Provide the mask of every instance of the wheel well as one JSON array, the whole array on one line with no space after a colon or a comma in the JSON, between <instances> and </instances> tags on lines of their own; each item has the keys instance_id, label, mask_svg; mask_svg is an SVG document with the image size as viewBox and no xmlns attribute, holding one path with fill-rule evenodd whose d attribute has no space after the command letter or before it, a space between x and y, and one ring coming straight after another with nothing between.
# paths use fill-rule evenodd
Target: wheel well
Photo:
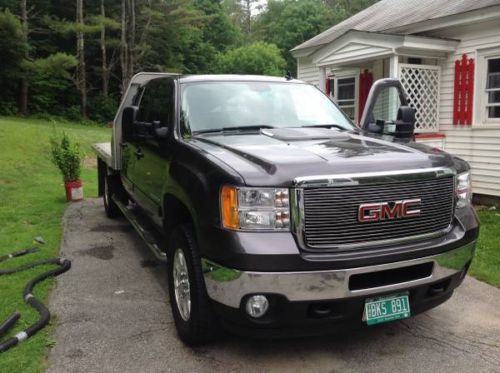
<instances>
[{"instance_id":1,"label":"wheel well","mask_svg":"<svg viewBox=\"0 0 500 373\"><path fill-rule=\"evenodd\" d=\"M193 224L194 222L190 212L183 202L182 202L176 197L170 194L169 194L164 197L163 207L164 225L165 233L168 237L176 226L180 224Z\"/></svg>"}]
</instances>

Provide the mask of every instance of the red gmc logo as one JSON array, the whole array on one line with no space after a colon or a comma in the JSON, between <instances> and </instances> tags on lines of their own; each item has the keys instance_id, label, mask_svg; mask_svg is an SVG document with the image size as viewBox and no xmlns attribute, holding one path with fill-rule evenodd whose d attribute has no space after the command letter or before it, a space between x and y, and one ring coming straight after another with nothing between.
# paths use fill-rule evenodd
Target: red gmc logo
<instances>
[{"instance_id":1,"label":"red gmc logo","mask_svg":"<svg viewBox=\"0 0 500 373\"><path fill-rule=\"evenodd\" d=\"M359 205L358 221L363 222L371 222L387 220L392 220L400 218L416 217L421 215L419 207L421 203L421 199L410 199L406 200L403 200L392 202L371 203Z\"/></svg>"}]
</instances>

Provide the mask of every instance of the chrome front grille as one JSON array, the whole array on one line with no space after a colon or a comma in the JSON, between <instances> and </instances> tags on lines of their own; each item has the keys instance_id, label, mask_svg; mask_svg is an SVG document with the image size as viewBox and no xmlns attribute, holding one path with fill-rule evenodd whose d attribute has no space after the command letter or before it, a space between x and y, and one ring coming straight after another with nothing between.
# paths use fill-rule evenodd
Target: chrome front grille
<instances>
[{"instance_id":1,"label":"chrome front grille","mask_svg":"<svg viewBox=\"0 0 500 373\"><path fill-rule=\"evenodd\" d=\"M454 214L454 175L445 175L437 178L423 179L412 177L408 180L400 180L389 182L352 183L348 185L306 187L301 190L301 223L302 227L300 237L306 247L314 249L374 245L383 241L388 242L401 241L407 239L414 239L439 232L443 232L449 228ZM399 201L408 199L421 199L420 210L420 216L369 222L360 222L358 218L359 207L363 204Z\"/></svg>"}]
</instances>

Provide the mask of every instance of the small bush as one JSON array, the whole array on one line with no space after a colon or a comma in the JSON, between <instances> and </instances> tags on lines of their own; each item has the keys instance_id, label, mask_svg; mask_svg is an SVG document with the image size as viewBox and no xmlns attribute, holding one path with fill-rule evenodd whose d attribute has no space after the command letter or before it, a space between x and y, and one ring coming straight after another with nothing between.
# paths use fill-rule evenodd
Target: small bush
<instances>
[{"instance_id":1,"label":"small bush","mask_svg":"<svg viewBox=\"0 0 500 373\"><path fill-rule=\"evenodd\" d=\"M227 51L218 55L216 65L216 72L220 73L241 74L272 75L277 76L284 75L285 71L286 63L276 45L262 42L255 42L255 43Z\"/></svg>"},{"instance_id":2,"label":"small bush","mask_svg":"<svg viewBox=\"0 0 500 373\"><path fill-rule=\"evenodd\" d=\"M17 110L16 104L12 102L2 102L0 99L0 115L8 116L12 116L16 114Z\"/></svg>"},{"instance_id":3,"label":"small bush","mask_svg":"<svg viewBox=\"0 0 500 373\"><path fill-rule=\"evenodd\" d=\"M65 182L76 181L80 179L82 154L80 150L79 144L70 141L69 137L64 132L60 139L54 137L50 140L52 161L59 169Z\"/></svg>"},{"instance_id":4,"label":"small bush","mask_svg":"<svg viewBox=\"0 0 500 373\"><path fill-rule=\"evenodd\" d=\"M59 115L65 118L70 121L78 122L82 120L82 118L80 106L75 105L66 107L60 109Z\"/></svg>"},{"instance_id":5,"label":"small bush","mask_svg":"<svg viewBox=\"0 0 500 373\"><path fill-rule=\"evenodd\" d=\"M113 121L116 112L118 107L118 103L117 100L110 96L99 95L93 98L90 103L88 113L91 120L99 123L106 124Z\"/></svg>"}]
</instances>

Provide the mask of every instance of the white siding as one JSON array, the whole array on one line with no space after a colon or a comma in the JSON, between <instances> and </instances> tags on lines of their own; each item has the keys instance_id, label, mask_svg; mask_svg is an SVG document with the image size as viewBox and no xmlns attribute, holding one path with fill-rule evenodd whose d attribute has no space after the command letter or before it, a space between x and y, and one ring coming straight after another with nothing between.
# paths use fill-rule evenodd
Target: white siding
<instances>
[{"instance_id":1,"label":"white siding","mask_svg":"<svg viewBox=\"0 0 500 373\"><path fill-rule=\"evenodd\" d=\"M304 81L314 85L318 86L319 82L319 69L312 62L310 58L304 57L302 58L298 58L297 61L298 66L297 67L297 78Z\"/></svg>"},{"instance_id":2,"label":"white siding","mask_svg":"<svg viewBox=\"0 0 500 373\"><path fill-rule=\"evenodd\" d=\"M472 126L453 126L453 119L454 62L465 53L476 60L476 51L480 49L500 46L500 20L499 21L479 24L460 29L450 29L445 31L435 32L431 35L461 40L456 52L440 63L441 67L440 109L439 113L440 123L440 131L446 135L445 150L470 162L472 167L473 191L477 193L500 196L500 125L491 125L486 126L482 123L476 123ZM477 111L478 93L474 93L474 110ZM478 76L476 67L475 82L484 81L484 77Z\"/></svg>"}]
</instances>

